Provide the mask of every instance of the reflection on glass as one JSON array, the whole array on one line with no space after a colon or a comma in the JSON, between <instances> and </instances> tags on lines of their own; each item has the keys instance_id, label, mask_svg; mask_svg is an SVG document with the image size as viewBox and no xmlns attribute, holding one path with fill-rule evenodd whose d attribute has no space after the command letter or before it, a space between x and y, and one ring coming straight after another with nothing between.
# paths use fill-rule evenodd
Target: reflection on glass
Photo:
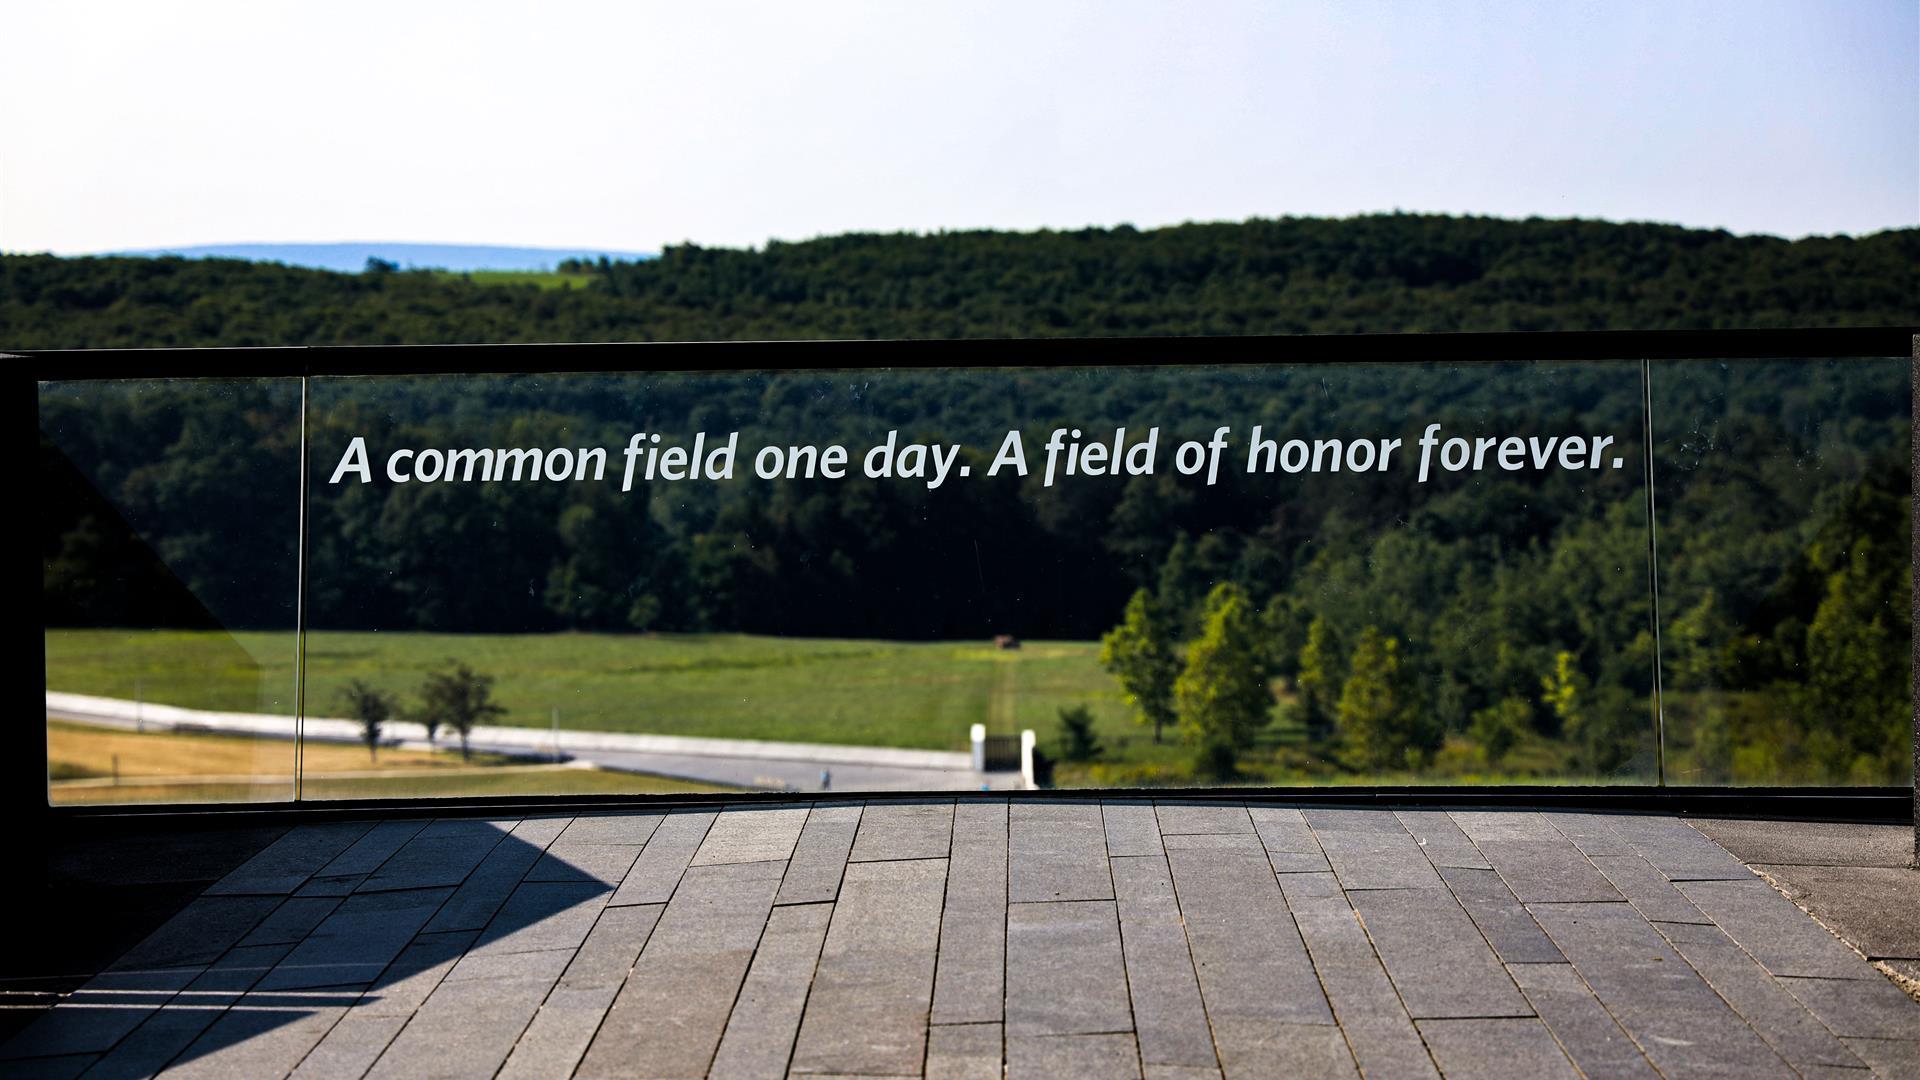
<instances>
[{"instance_id":1,"label":"reflection on glass","mask_svg":"<svg viewBox=\"0 0 1920 1080\"><path fill-rule=\"evenodd\" d=\"M380 734L351 780L305 773L304 796L770 788L976 787L1020 784L1018 773L971 771L972 729L984 729L990 766L1031 729L1056 786L1345 783L1650 782L1655 775L1648 553L1639 366L1592 364L876 371L313 380L311 391L308 731L347 745L377 723ZM1219 467L1175 468L1182 442L1205 446L1226 426ZM1003 459L1010 430L1023 436L1025 474Z\"/></svg>"},{"instance_id":2,"label":"reflection on glass","mask_svg":"<svg viewBox=\"0 0 1920 1080\"><path fill-rule=\"evenodd\" d=\"M40 535L43 554L49 799L57 803L284 801L293 797L300 407L298 379L45 383L40 386Z\"/></svg>"},{"instance_id":3,"label":"reflection on glass","mask_svg":"<svg viewBox=\"0 0 1920 1080\"><path fill-rule=\"evenodd\" d=\"M1903 785L1911 780L1910 363L1905 358L1776 362L1655 362L1651 390L1660 570L1663 678L1671 783Z\"/></svg>"}]
</instances>

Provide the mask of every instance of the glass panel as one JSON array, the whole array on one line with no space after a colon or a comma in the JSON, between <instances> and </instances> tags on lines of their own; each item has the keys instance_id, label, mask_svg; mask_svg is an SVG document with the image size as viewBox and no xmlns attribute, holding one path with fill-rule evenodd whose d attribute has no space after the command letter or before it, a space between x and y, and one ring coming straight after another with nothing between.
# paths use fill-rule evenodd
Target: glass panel
<instances>
[{"instance_id":1,"label":"glass panel","mask_svg":"<svg viewBox=\"0 0 1920 1080\"><path fill-rule=\"evenodd\" d=\"M1649 578L1638 364L1538 364L877 370L771 373L316 379L311 383L309 725L305 797L756 788L1015 787L1018 772L973 769L977 724L989 766L1019 763L1019 732L1032 730L1056 786L1434 782L1650 782L1654 778ZM364 737L370 715L380 734L341 775L317 768L319 739L344 749ZM1274 451L1248 474L1253 425Z\"/></svg>"},{"instance_id":2,"label":"glass panel","mask_svg":"<svg viewBox=\"0 0 1920 1080\"><path fill-rule=\"evenodd\" d=\"M1651 371L1662 625L1662 663L1670 784L1908 784L1911 779L1910 360L1876 358L1843 360L1654 362Z\"/></svg>"},{"instance_id":3,"label":"glass panel","mask_svg":"<svg viewBox=\"0 0 1920 1080\"><path fill-rule=\"evenodd\" d=\"M301 382L285 379L42 383L38 394L49 798L56 803L284 801L293 797Z\"/></svg>"}]
</instances>

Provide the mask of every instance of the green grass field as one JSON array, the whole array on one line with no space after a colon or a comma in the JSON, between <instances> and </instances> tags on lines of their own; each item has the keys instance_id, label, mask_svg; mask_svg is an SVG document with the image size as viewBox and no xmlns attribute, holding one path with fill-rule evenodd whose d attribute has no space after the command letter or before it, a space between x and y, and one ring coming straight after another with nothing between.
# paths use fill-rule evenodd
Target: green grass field
<instances>
[{"instance_id":1,"label":"green grass field","mask_svg":"<svg viewBox=\"0 0 1920 1080\"><path fill-rule=\"evenodd\" d=\"M436 276L451 279L466 279L480 285L534 285L543 289L584 288L595 279L593 274L566 274L553 271L489 270L466 271L436 271Z\"/></svg>"},{"instance_id":2,"label":"green grass field","mask_svg":"<svg viewBox=\"0 0 1920 1080\"><path fill-rule=\"evenodd\" d=\"M495 697L508 711L503 723L545 728L557 707L564 728L958 750L966 748L969 725L988 722L995 731L1050 730L1062 706L1086 703L1115 738L1134 731L1114 681L1098 666L1096 644L1033 642L1018 650L998 650L989 643L912 643L709 635L566 634L511 636L315 632L307 646L309 714L340 715L337 696L346 682L357 678L412 700L428 670L455 658L496 679ZM49 689L218 710L290 714L293 710L294 637L290 634L161 631L51 630L45 634Z\"/></svg>"},{"instance_id":3,"label":"green grass field","mask_svg":"<svg viewBox=\"0 0 1920 1080\"><path fill-rule=\"evenodd\" d=\"M983 722L995 733L1033 728L1047 747L1056 743L1059 709L1084 704L1094 715L1102 754L1093 762L1060 762L1055 777L1059 786L1125 787L1195 784L1194 753L1170 730L1159 745L1132 718L1114 679L1098 665L1096 642L1028 642L1018 650L999 650L987 642L939 643L770 638L742 635L465 635L314 632L307 647L309 712L340 716L337 694L353 678L392 691L410 705L426 673L452 658L494 677L504 723L545 728L557 707L564 728L955 750L966 748L969 725ZM294 637L290 634L52 629L45 634L47 682L51 689L219 710L290 714L293 708ZM1456 739L1419 775L1357 771L1308 744L1301 729L1287 718L1290 699L1283 687L1275 719L1240 758L1243 782L1306 784L1604 782L1604 778L1569 775L1564 747L1535 737L1524 740L1497 769L1489 769L1463 740Z\"/></svg>"}]
</instances>

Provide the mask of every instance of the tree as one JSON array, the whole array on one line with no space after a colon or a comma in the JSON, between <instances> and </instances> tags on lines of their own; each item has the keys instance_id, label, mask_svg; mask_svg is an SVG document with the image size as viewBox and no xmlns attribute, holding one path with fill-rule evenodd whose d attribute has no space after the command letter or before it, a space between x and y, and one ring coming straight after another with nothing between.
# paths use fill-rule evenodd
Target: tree
<instances>
[{"instance_id":1,"label":"tree","mask_svg":"<svg viewBox=\"0 0 1920 1080\"><path fill-rule=\"evenodd\" d=\"M1177 721L1173 705L1174 686L1181 667L1172 642L1172 627L1148 590L1140 589L1129 599L1121 623L1101 638L1100 663L1120 680L1128 704L1134 707L1140 723L1152 725L1154 743L1161 742L1162 728Z\"/></svg>"},{"instance_id":2,"label":"tree","mask_svg":"<svg viewBox=\"0 0 1920 1080\"><path fill-rule=\"evenodd\" d=\"M1492 705L1474 712L1467 734L1476 744L1484 760L1491 766L1498 766L1505 757L1531 727L1532 707L1525 699L1509 696Z\"/></svg>"},{"instance_id":3,"label":"tree","mask_svg":"<svg viewBox=\"0 0 1920 1080\"><path fill-rule=\"evenodd\" d=\"M1219 777L1230 775L1239 752L1250 744L1255 732L1270 721L1273 701L1257 618L1243 591L1233 584L1217 585L1206 599L1200 637L1189 646L1185 668L1175 682L1175 702L1181 726L1200 747L1201 767Z\"/></svg>"},{"instance_id":4,"label":"tree","mask_svg":"<svg viewBox=\"0 0 1920 1080\"><path fill-rule=\"evenodd\" d=\"M1089 761L1098 757L1101 751L1098 739L1093 730L1094 717L1084 705L1059 708L1058 714L1065 738L1062 756L1067 761Z\"/></svg>"},{"instance_id":5,"label":"tree","mask_svg":"<svg viewBox=\"0 0 1920 1080\"><path fill-rule=\"evenodd\" d=\"M1331 733L1341 689L1346 681L1346 663L1338 637L1330 624L1317 614L1309 626L1306 643L1299 655L1297 681L1304 721L1310 738L1320 739Z\"/></svg>"},{"instance_id":6,"label":"tree","mask_svg":"<svg viewBox=\"0 0 1920 1080\"><path fill-rule=\"evenodd\" d=\"M1573 653L1563 650L1556 654L1553 671L1542 678L1542 701L1559 720L1563 737L1573 746L1577 765L1596 774L1613 773L1633 757L1636 741L1633 698L1619 686L1604 686L1599 693L1576 663Z\"/></svg>"},{"instance_id":7,"label":"tree","mask_svg":"<svg viewBox=\"0 0 1920 1080\"><path fill-rule=\"evenodd\" d=\"M492 676L478 674L464 663L449 660L447 670L429 674L422 688L421 721L432 726L443 725L457 731L460 737L463 760L470 758L469 741L471 730L482 722L505 714L506 709L491 700Z\"/></svg>"},{"instance_id":8,"label":"tree","mask_svg":"<svg viewBox=\"0 0 1920 1080\"><path fill-rule=\"evenodd\" d=\"M1831 778L1848 782L1894 782L1901 774L1906 717L1910 715L1909 629L1900 621L1909 591L1899 576L1875 567L1865 546L1855 549L1827 582L1827 592L1806 632L1809 674L1805 694L1809 742Z\"/></svg>"},{"instance_id":9,"label":"tree","mask_svg":"<svg viewBox=\"0 0 1920 1080\"><path fill-rule=\"evenodd\" d=\"M377 750L384 726L393 716L396 710L396 701L390 693L374 688L360 680L354 678L338 694L342 709L361 726L363 740L369 748L370 758L377 761Z\"/></svg>"},{"instance_id":10,"label":"tree","mask_svg":"<svg viewBox=\"0 0 1920 1080\"><path fill-rule=\"evenodd\" d=\"M1367 625L1356 643L1351 662L1351 673L1343 687L1337 707L1338 724L1343 736L1362 761L1372 768L1419 767L1425 764L1442 739L1438 725L1427 721L1407 682L1397 639L1388 638L1375 626Z\"/></svg>"}]
</instances>

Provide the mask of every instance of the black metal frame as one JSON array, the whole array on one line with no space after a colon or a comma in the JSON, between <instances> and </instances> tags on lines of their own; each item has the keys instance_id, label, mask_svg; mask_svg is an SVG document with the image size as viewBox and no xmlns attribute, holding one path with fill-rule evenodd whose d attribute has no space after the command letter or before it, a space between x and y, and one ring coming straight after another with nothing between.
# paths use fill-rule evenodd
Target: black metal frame
<instances>
[{"instance_id":1,"label":"black metal frame","mask_svg":"<svg viewBox=\"0 0 1920 1080\"><path fill-rule=\"evenodd\" d=\"M1467 363L1473 362L1894 357L1914 356L1917 326L1871 328L1277 336L1266 337L657 343L27 351L3 354L23 406L37 386L42 380L590 373L647 371L1120 366L1158 364ZM400 816L562 812L762 802L780 803L937 797L943 800L1143 797L1351 805L1521 806L1842 820L1911 821L1920 788L1767 788L1488 786L1345 788L1057 789L1044 792L936 793L861 792L603 796L479 797L198 805L50 806L45 796L45 725L9 724L0 755L0 798L33 837L54 829L125 829ZM36 631L29 657L39 659L44 680L44 636ZM40 584L25 582L24 559L20 592L37 597Z\"/></svg>"}]
</instances>

